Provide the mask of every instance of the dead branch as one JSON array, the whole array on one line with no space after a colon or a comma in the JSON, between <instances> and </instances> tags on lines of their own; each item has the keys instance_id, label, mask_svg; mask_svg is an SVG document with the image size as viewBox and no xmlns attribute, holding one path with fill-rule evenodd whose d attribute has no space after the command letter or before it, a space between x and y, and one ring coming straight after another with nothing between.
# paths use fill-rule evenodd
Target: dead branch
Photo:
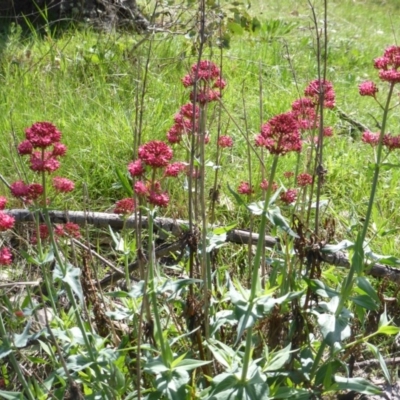
<instances>
[{"instance_id":1,"label":"dead branch","mask_svg":"<svg viewBox=\"0 0 400 400\"><path fill-rule=\"evenodd\" d=\"M53 223L61 223L72 222L82 226L88 224L98 228L105 228L109 226L113 229L117 230L122 229L123 221L118 215L109 213L70 211L66 212L58 211L50 211L50 218ZM188 225L188 221L161 217L155 219L155 226L160 237L164 239L171 235L181 238L173 243L160 246L156 251L156 257L158 258L166 256L181 249L184 244L181 237ZM377 263L372 264L368 264L366 273L376 278L385 278L400 284L400 269ZM258 241L259 235L254 233L250 237L250 232L235 229L228 232L226 241L239 244L248 244L250 239L252 243L256 245ZM350 262L346 254L340 251L333 253L325 253L321 251L320 256L323 261L336 267L349 268ZM33 221L33 216L28 210L20 209L4 210L18 222L29 222ZM104 287L123 278L122 271L118 271L109 276L105 277L101 282L101 286ZM272 248L279 244L279 239L266 235L265 238L265 247ZM135 220L136 216L134 215L127 220L125 226L129 229L133 229L135 225ZM141 224L142 228L147 228L147 218L142 217ZM138 267L136 262L129 266L129 271L133 271Z\"/></svg>"}]
</instances>

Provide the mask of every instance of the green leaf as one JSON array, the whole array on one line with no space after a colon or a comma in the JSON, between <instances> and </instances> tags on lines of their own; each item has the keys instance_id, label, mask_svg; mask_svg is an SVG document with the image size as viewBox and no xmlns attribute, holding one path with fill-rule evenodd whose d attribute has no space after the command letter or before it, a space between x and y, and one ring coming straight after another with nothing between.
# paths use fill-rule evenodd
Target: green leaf
<instances>
[{"instance_id":1,"label":"green leaf","mask_svg":"<svg viewBox=\"0 0 400 400\"><path fill-rule=\"evenodd\" d=\"M317 316L317 321L324 339L327 344L332 347L336 346L336 344L341 342L350 336L351 331L349 322L351 315L347 309L343 308L339 316L335 316L336 311L339 304L339 296L338 296L331 299L330 303L322 302L319 303L319 307L326 311L326 313L320 313L314 310L312 313Z\"/></svg>"},{"instance_id":2,"label":"green leaf","mask_svg":"<svg viewBox=\"0 0 400 400\"><path fill-rule=\"evenodd\" d=\"M159 375L156 380L155 385L157 388L157 392L171 400L186 399L186 391L187 393L186 385L189 381L190 377L188 373L184 370L177 369L173 371L167 371ZM162 398L162 395L157 398Z\"/></svg>"},{"instance_id":3,"label":"green leaf","mask_svg":"<svg viewBox=\"0 0 400 400\"><path fill-rule=\"evenodd\" d=\"M326 244L320 251L324 253L333 253L351 248L354 246L354 243L348 240L344 240L339 243L335 245Z\"/></svg>"},{"instance_id":4,"label":"green leaf","mask_svg":"<svg viewBox=\"0 0 400 400\"><path fill-rule=\"evenodd\" d=\"M309 400L310 398L310 394L309 390L305 389L297 389L290 387L286 387L280 386L282 387L278 387L275 391L271 388L270 398L275 400L276 399L300 399ZM313 394L317 395L317 392Z\"/></svg>"},{"instance_id":5,"label":"green leaf","mask_svg":"<svg viewBox=\"0 0 400 400\"><path fill-rule=\"evenodd\" d=\"M127 174L122 172L118 167L115 167L115 172L120 183L128 197L132 197L133 196L133 192L132 185L129 179L128 178Z\"/></svg>"},{"instance_id":6,"label":"green leaf","mask_svg":"<svg viewBox=\"0 0 400 400\"><path fill-rule=\"evenodd\" d=\"M239 206L245 206L247 208L246 204L242 197L231 188L229 184L227 185L229 190L236 200Z\"/></svg>"},{"instance_id":7,"label":"green leaf","mask_svg":"<svg viewBox=\"0 0 400 400\"><path fill-rule=\"evenodd\" d=\"M314 292L320 296L325 297L332 298L336 296L339 296L340 293L333 289L329 287L323 282L319 280L315 279L311 280L305 277L303 277L303 279L307 284L313 292Z\"/></svg>"},{"instance_id":8,"label":"green leaf","mask_svg":"<svg viewBox=\"0 0 400 400\"><path fill-rule=\"evenodd\" d=\"M173 365L173 369L178 368L181 370L185 370L188 371L208 364L212 362L213 361L207 361L191 359L185 359L181 361L176 365Z\"/></svg>"},{"instance_id":9,"label":"green leaf","mask_svg":"<svg viewBox=\"0 0 400 400\"><path fill-rule=\"evenodd\" d=\"M29 333L31 325L31 320L29 320L26 325L22 333L23 334L15 334L14 337L14 344L17 348L21 348L26 346L30 337Z\"/></svg>"},{"instance_id":10,"label":"green leaf","mask_svg":"<svg viewBox=\"0 0 400 400\"><path fill-rule=\"evenodd\" d=\"M382 393L382 390L377 386L362 378L346 378L336 375L335 374L334 379L335 383L331 386L330 390L336 390L334 391L345 390L352 390L360 393L369 395L380 394Z\"/></svg>"},{"instance_id":11,"label":"green leaf","mask_svg":"<svg viewBox=\"0 0 400 400\"><path fill-rule=\"evenodd\" d=\"M343 364L338 360L333 360L333 361L323 364L318 370L315 376L315 384L316 386L323 385L325 389L327 389L332 385L333 381L333 375L341 368L343 368Z\"/></svg>"},{"instance_id":12,"label":"green leaf","mask_svg":"<svg viewBox=\"0 0 400 400\"><path fill-rule=\"evenodd\" d=\"M57 262L53 272L53 280L59 279L65 283L69 285L72 290L78 297L81 303L84 301L82 288L80 280L81 271L79 268L75 268L72 264L68 263L65 266L65 274L61 269Z\"/></svg>"},{"instance_id":13,"label":"green leaf","mask_svg":"<svg viewBox=\"0 0 400 400\"><path fill-rule=\"evenodd\" d=\"M12 352L12 349L7 341L5 341L0 347L0 359L1 359L7 356Z\"/></svg>"},{"instance_id":14,"label":"green leaf","mask_svg":"<svg viewBox=\"0 0 400 400\"><path fill-rule=\"evenodd\" d=\"M22 393L16 392L12 392L4 391L0 390L0 398L6 400L23 400L25 399Z\"/></svg>"},{"instance_id":15,"label":"green leaf","mask_svg":"<svg viewBox=\"0 0 400 400\"><path fill-rule=\"evenodd\" d=\"M279 207L274 205L269 207L266 215L267 217L273 225L277 226L280 228L292 237L299 238L299 237L290 227L288 223L284 217L282 215Z\"/></svg>"},{"instance_id":16,"label":"green leaf","mask_svg":"<svg viewBox=\"0 0 400 400\"><path fill-rule=\"evenodd\" d=\"M227 29L228 27L229 31L235 34L242 35L244 33L244 29L238 24L234 22L228 22L227 25Z\"/></svg>"},{"instance_id":17,"label":"green leaf","mask_svg":"<svg viewBox=\"0 0 400 400\"><path fill-rule=\"evenodd\" d=\"M381 368L386 380L389 384L390 385L392 384L391 379L390 373L389 372L385 361L382 355L379 351L377 347L369 343L366 343L366 344L370 351L374 354L375 358L379 361Z\"/></svg>"},{"instance_id":18,"label":"green leaf","mask_svg":"<svg viewBox=\"0 0 400 400\"><path fill-rule=\"evenodd\" d=\"M153 360L146 363L144 367L144 371L151 373L158 374L171 370L164 363L161 358L156 358L158 359L153 359Z\"/></svg>"},{"instance_id":19,"label":"green leaf","mask_svg":"<svg viewBox=\"0 0 400 400\"><path fill-rule=\"evenodd\" d=\"M353 302L361 307L366 308L364 309L375 311L373 310L378 310L380 306L369 296L367 295L358 295L360 296L355 296L350 298Z\"/></svg>"},{"instance_id":20,"label":"green leaf","mask_svg":"<svg viewBox=\"0 0 400 400\"><path fill-rule=\"evenodd\" d=\"M277 370L281 368L288 362L290 358L292 353L298 350L291 351L291 343L288 343L290 344L283 349L282 349L274 353L270 354L270 359L267 364L266 368L263 368L263 372L265 372Z\"/></svg>"},{"instance_id":21,"label":"green leaf","mask_svg":"<svg viewBox=\"0 0 400 400\"><path fill-rule=\"evenodd\" d=\"M373 300L378 304L380 304L380 300L375 290L372 286L367 278L363 276L361 276L356 278L357 282L357 286L367 294Z\"/></svg>"},{"instance_id":22,"label":"green leaf","mask_svg":"<svg viewBox=\"0 0 400 400\"><path fill-rule=\"evenodd\" d=\"M212 232L217 235L220 235L224 233L227 233L234 229L237 225L237 223L233 223L226 226L224 226L213 228Z\"/></svg>"},{"instance_id":23,"label":"green leaf","mask_svg":"<svg viewBox=\"0 0 400 400\"><path fill-rule=\"evenodd\" d=\"M227 235L226 233L220 234L215 234L212 232L208 232L207 235L207 243L206 252L208 253L215 249L219 248L226 244L226 239Z\"/></svg>"},{"instance_id":24,"label":"green leaf","mask_svg":"<svg viewBox=\"0 0 400 400\"><path fill-rule=\"evenodd\" d=\"M395 335L400 332L400 328L392 325L383 325L378 328L378 333L388 335Z\"/></svg>"}]
</instances>

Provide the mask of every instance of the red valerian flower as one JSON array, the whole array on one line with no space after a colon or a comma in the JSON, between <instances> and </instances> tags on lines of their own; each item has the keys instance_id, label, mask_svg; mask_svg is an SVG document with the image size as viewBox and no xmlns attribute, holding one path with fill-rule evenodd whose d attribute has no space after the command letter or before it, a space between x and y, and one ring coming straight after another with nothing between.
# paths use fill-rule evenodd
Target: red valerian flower
<instances>
[{"instance_id":1,"label":"red valerian flower","mask_svg":"<svg viewBox=\"0 0 400 400\"><path fill-rule=\"evenodd\" d=\"M10 190L13 196L19 198L24 198L27 200L34 200L38 198L43 192L43 188L42 185L35 183L27 185L22 181L17 181L10 185Z\"/></svg>"},{"instance_id":2,"label":"red valerian flower","mask_svg":"<svg viewBox=\"0 0 400 400\"><path fill-rule=\"evenodd\" d=\"M260 188L265 191L268 190L269 184L269 183L266 179L262 179L264 180L260 183ZM278 189L278 184L274 182L273 182L271 190L274 192Z\"/></svg>"},{"instance_id":3,"label":"red valerian flower","mask_svg":"<svg viewBox=\"0 0 400 400\"><path fill-rule=\"evenodd\" d=\"M65 155L67 150L67 148L64 144L60 143L54 143L53 146L52 156L56 157L60 156L61 157Z\"/></svg>"},{"instance_id":4,"label":"red valerian flower","mask_svg":"<svg viewBox=\"0 0 400 400\"><path fill-rule=\"evenodd\" d=\"M57 170L60 166L60 162L53 156L52 152L46 152L45 151L43 155L40 151L36 151L31 154L30 161L30 170L37 172L53 172Z\"/></svg>"},{"instance_id":5,"label":"red valerian flower","mask_svg":"<svg viewBox=\"0 0 400 400\"><path fill-rule=\"evenodd\" d=\"M379 138L380 134L378 133L374 133L369 131L365 131L362 135L362 141L365 143L369 144L374 147L375 146L379 143Z\"/></svg>"},{"instance_id":6,"label":"red valerian flower","mask_svg":"<svg viewBox=\"0 0 400 400\"><path fill-rule=\"evenodd\" d=\"M306 96L311 98L316 106L319 102L319 97L322 90L323 98L323 104L325 108L334 108L335 104L335 95L332 83L328 81L318 80L318 79L310 82L304 92Z\"/></svg>"},{"instance_id":7,"label":"red valerian flower","mask_svg":"<svg viewBox=\"0 0 400 400\"><path fill-rule=\"evenodd\" d=\"M32 144L29 140L25 140L19 144L18 147L18 153L21 155L28 155L32 153L33 152L33 148Z\"/></svg>"},{"instance_id":8,"label":"red valerian flower","mask_svg":"<svg viewBox=\"0 0 400 400\"><path fill-rule=\"evenodd\" d=\"M13 228L15 222L15 218L9 215L4 213L5 212L0 211L0 232L5 231L9 229Z\"/></svg>"},{"instance_id":9,"label":"red valerian flower","mask_svg":"<svg viewBox=\"0 0 400 400\"><path fill-rule=\"evenodd\" d=\"M53 186L56 191L60 193L65 193L73 191L75 186L74 184L75 183L70 180L66 178L60 177L54 177L53 180Z\"/></svg>"},{"instance_id":10,"label":"red valerian flower","mask_svg":"<svg viewBox=\"0 0 400 400\"><path fill-rule=\"evenodd\" d=\"M134 177L142 176L145 171L141 160L137 160L128 164L128 170L131 176Z\"/></svg>"},{"instance_id":11,"label":"red valerian flower","mask_svg":"<svg viewBox=\"0 0 400 400\"><path fill-rule=\"evenodd\" d=\"M147 199L150 204L162 207L166 207L168 205L169 201L169 197L167 193L166 192L160 193L154 192L156 191L151 191L149 195L148 194Z\"/></svg>"},{"instance_id":12,"label":"red valerian flower","mask_svg":"<svg viewBox=\"0 0 400 400\"><path fill-rule=\"evenodd\" d=\"M137 181L134 185L134 190L136 194L141 195L147 195L149 191L147 185L142 181Z\"/></svg>"},{"instance_id":13,"label":"red valerian flower","mask_svg":"<svg viewBox=\"0 0 400 400\"><path fill-rule=\"evenodd\" d=\"M125 198L116 202L114 210L114 213L119 214L126 215L131 214L134 212L135 208L135 203L133 198Z\"/></svg>"},{"instance_id":14,"label":"red valerian flower","mask_svg":"<svg viewBox=\"0 0 400 400\"><path fill-rule=\"evenodd\" d=\"M77 239L81 236L80 231L80 226L74 223L68 222L69 223L56 225L54 231L57 236L61 237L65 237L69 236Z\"/></svg>"},{"instance_id":15,"label":"red valerian flower","mask_svg":"<svg viewBox=\"0 0 400 400\"><path fill-rule=\"evenodd\" d=\"M379 76L381 80L389 82L395 84L400 82L400 71L397 70L400 68L400 46L391 46L384 50L384 55L374 60L374 67L379 70Z\"/></svg>"},{"instance_id":16,"label":"red valerian flower","mask_svg":"<svg viewBox=\"0 0 400 400\"><path fill-rule=\"evenodd\" d=\"M379 91L378 88L374 82L370 81L364 81L366 82L362 82L359 86L359 94L362 96L368 96L375 97L377 92Z\"/></svg>"},{"instance_id":17,"label":"red valerian flower","mask_svg":"<svg viewBox=\"0 0 400 400\"><path fill-rule=\"evenodd\" d=\"M316 114L315 105L313 101L309 98L305 97L306 98L301 98L297 100L292 103L292 112L299 125L299 128L305 130L318 128L318 122Z\"/></svg>"},{"instance_id":18,"label":"red valerian flower","mask_svg":"<svg viewBox=\"0 0 400 400\"><path fill-rule=\"evenodd\" d=\"M323 130L323 136L326 137L332 137L333 135L333 128L331 127L324 127Z\"/></svg>"},{"instance_id":19,"label":"red valerian flower","mask_svg":"<svg viewBox=\"0 0 400 400\"><path fill-rule=\"evenodd\" d=\"M0 210L4 210L7 202L7 200L4 196L0 196Z\"/></svg>"},{"instance_id":20,"label":"red valerian flower","mask_svg":"<svg viewBox=\"0 0 400 400\"><path fill-rule=\"evenodd\" d=\"M299 127L294 115L291 111L286 113L280 114L274 117L261 127L261 133L256 136L256 146L264 146L271 154L284 155L289 152L294 151L298 152L301 151L302 145Z\"/></svg>"},{"instance_id":21,"label":"red valerian flower","mask_svg":"<svg viewBox=\"0 0 400 400\"><path fill-rule=\"evenodd\" d=\"M2 247L0 250L0 265L10 265L12 262L12 254L8 247Z\"/></svg>"},{"instance_id":22,"label":"red valerian flower","mask_svg":"<svg viewBox=\"0 0 400 400\"><path fill-rule=\"evenodd\" d=\"M248 195L250 195L255 192L254 191L248 182L242 181L239 185L237 190L239 194Z\"/></svg>"},{"instance_id":23,"label":"red valerian flower","mask_svg":"<svg viewBox=\"0 0 400 400\"><path fill-rule=\"evenodd\" d=\"M218 140L218 146L222 148L231 148L233 145L233 140L230 136L224 135L222 136L220 136Z\"/></svg>"},{"instance_id":24,"label":"red valerian flower","mask_svg":"<svg viewBox=\"0 0 400 400\"><path fill-rule=\"evenodd\" d=\"M10 185L10 190L13 196L19 198L23 197L27 197L29 194L29 185L27 185L22 181L16 181Z\"/></svg>"},{"instance_id":25,"label":"red valerian flower","mask_svg":"<svg viewBox=\"0 0 400 400\"><path fill-rule=\"evenodd\" d=\"M48 238L49 236L49 230L47 225L46 224L43 224L39 225L39 231L40 239L44 240ZM35 230L31 238L31 243L33 244L37 244L38 241L37 240L36 232Z\"/></svg>"},{"instance_id":26,"label":"red valerian flower","mask_svg":"<svg viewBox=\"0 0 400 400\"><path fill-rule=\"evenodd\" d=\"M36 122L29 128L25 129L26 139L31 143L33 147L45 148L50 146L57 142L59 142L61 138L61 132L57 130L57 128L52 124L48 122Z\"/></svg>"},{"instance_id":27,"label":"red valerian flower","mask_svg":"<svg viewBox=\"0 0 400 400\"><path fill-rule=\"evenodd\" d=\"M302 173L297 176L297 184L301 187L308 186L306 185L311 185L313 181L313 177L310 174L306 173Z\"/></svg>"},{"instance_id":28,"label":"red valerian flower","mask_svg":"<svg viewBox=\"0 0 400 400\"><path fill-rule=\"evenodd\" d=\"M176 177L182 172L186 170L186 164L182 162L177 162L170 164L165 168L164 175L168 177Z\"/></svg>"},{"instance_id":29,"label":"red valerian flower","mask_svg":"<svg viewBox=\"0 0 400 400\"><path fill-rule=\"evenodd\" d=\"M283 173L283 174L285 178L289 179L294 176L294 172L290 171L287 171Z\"/></svg>"},{"instance_id":30,"label":"red valerian flower","mask_svg":"<svg viewBox=\"0 0 400 400\"><path fill-rule=\"evenodd\" d=\"M193 86L195 82L196 77L198 81L211 81L215 80L220 77L220 71L218 67L212 62L207 60L203 60L198 63L194 64L193 65L189 74L185 76L182 80L183 85L186 87Z\"/></svg>"},{"instance_id":31,"label":"red valerian flower","mask_svg":"<svg viewBox=\"0 0 400 400\"><path fill-rule=\"evenodd\" d=\"M173 156L173 152L171 148L165 143L161 141L154 140L147 143L139 147L138 153L139 157L145 164L150 166L154 168L160 168L164 167L168 165Z\"/></svg>"},{"instance_id":32,"label":"red valerian flower","mask_svg":"<svg viewBox=\"0 0 400 400\"><path fill-rule=\"evenodd\" d=\"M288 204L290 204L296 201L297 197L297 190L295 189L289 189L286 191L281 193L280 195L280 199L283 203Z\"/></svg>"},{"instance_id":33,"label":"red valerian flower","mask_svg":"<svg viewBox=\"0 0 400 400\"><path fill-rule=\"evenodd\" d=\"M390 134L385 134L383 140L383 145L387 147L389 151L395 150L400 148L400 136L393 136Z\"/></svg>"},{"instance_id":34,"label":"red valerian flower","mask_svg":"<svg viewBox=\"0 0 400 400\"><path fill-rule=\"evenodd\" d=\"M194 92L193 90L190 94L190 100L193 102L197 102L201 104L205 104L210 102L215 101L220 98L220 92L218 91L206 88L207 89L200 90L202 89L196 91L196 97Z\"/></svg>"}]
</instances>

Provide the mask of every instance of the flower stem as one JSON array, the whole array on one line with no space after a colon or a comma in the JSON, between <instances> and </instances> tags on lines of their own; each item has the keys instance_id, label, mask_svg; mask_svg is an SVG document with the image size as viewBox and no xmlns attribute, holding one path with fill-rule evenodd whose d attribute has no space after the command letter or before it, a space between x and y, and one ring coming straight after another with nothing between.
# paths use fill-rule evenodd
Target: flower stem
<instances>
[{"instance_id":1,"label":"flower stem","mask_svg":"<svg viewBox=\"0 0 400 400\"><path fill-rule=\"evenodd\" d=\"M250 292L249 302L248 306L249 308L253 307L253 303L260 288L260 282L259 271L261 263L262 248L264 242L262 238L265 237L265 231L269 201L272 191L272 185L278 164L279 156L275 155L271 169L270 177L265 199L263 211L261 217L261 221L259 231L259 237L255 256L253 262L252 278ZM248 327L246 334L246 342L241 381L244 383L247 377L247 373L249 366L253 350L252 347L252 327Z\"/></svg>"}]
</instances>

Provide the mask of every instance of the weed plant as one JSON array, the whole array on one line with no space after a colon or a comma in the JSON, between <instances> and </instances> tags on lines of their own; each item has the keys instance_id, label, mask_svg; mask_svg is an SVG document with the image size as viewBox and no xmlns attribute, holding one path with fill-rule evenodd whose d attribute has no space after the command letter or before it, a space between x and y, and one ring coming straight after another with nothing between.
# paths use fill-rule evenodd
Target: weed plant
<instances>
[{"instance_id":1,"label":"weed plant","mask_svg":"<svg viewBox=\"0 0 400 400\"><path fill-rule=\"evenodd\" d=\"M7 399L87 398L92 399L312 399L349 391L376 395L383 391L356 368L361 361L375 361L380 375L389 385L395 381L396 369L388 369L387 358L396 355L399 254L396 248L399 129L397 114L400 77L400 48L393 44L389 14L398 4L365 1L362 5L340 1L300 4L288 1L254 4L254 11L240 4L200 2L177 31L151 34L146 38L118 33L97 33L87 30L27 35L12 25L2 47L0 126L4 139L0 144L2 195L0 199L0 263L2 267L0 330L0 397ZM93 211L111 211L121 226L102 231L88 226ZM86 210L82 227L71 221L72 210ZM232 244L231 232L238 234L244 243ZM27 209L30 223L22 220L20 208ZM393 271L378 280L376 271ZM168 229L162 216L170 217ZM66 213L57 218L56 208Z\"/></svg>"}]
</instances>

